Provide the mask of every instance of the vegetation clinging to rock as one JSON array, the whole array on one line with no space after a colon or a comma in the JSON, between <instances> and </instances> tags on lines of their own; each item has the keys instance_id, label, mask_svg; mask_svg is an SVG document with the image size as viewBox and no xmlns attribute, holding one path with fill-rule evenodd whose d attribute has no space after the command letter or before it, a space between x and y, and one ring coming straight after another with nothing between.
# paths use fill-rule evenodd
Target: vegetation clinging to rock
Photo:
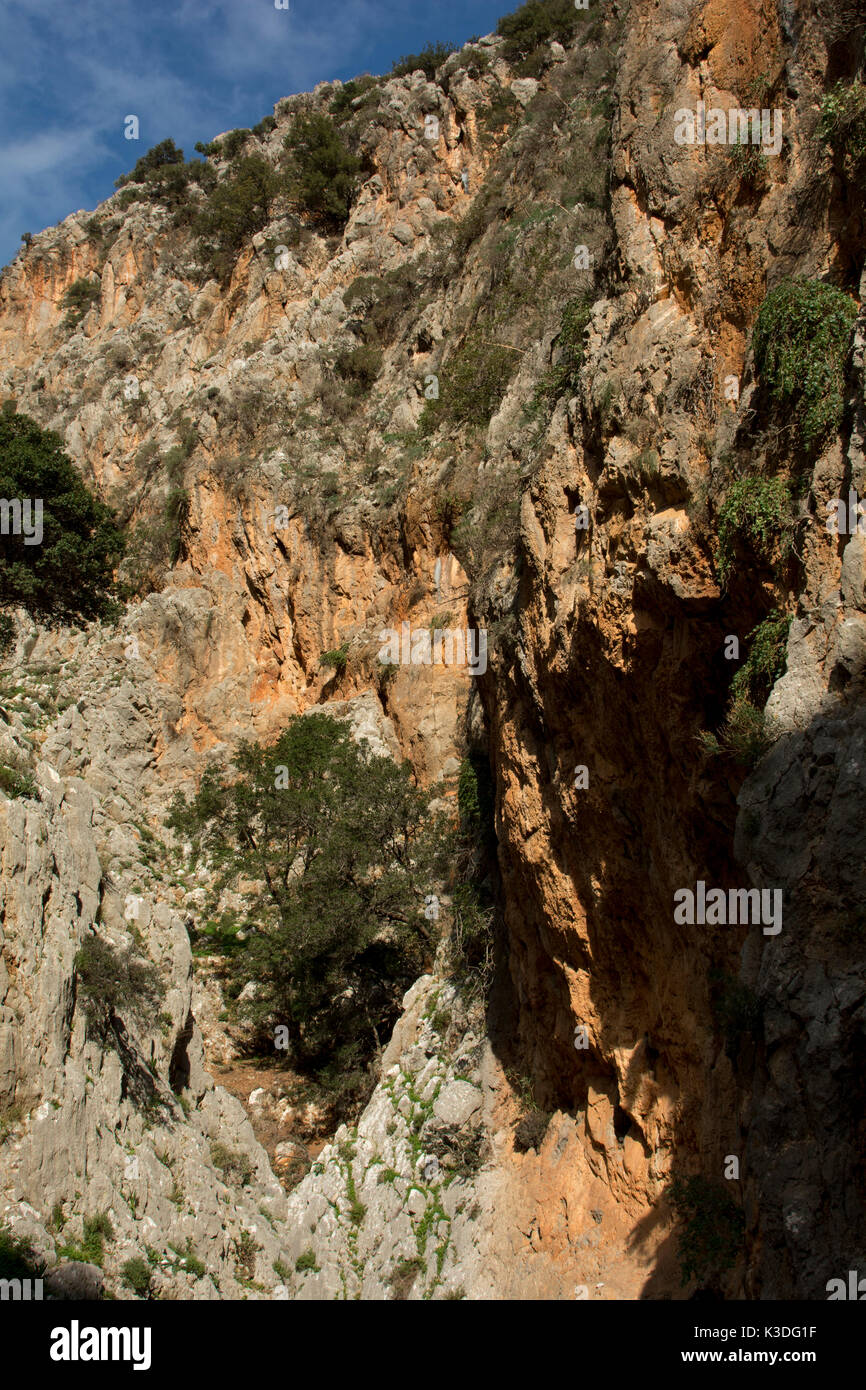
<instances>
[{"instance_id":1,"label":"vegetation clinging to rock","mask_svg":"<svg viewBox=\"0 0 866 1390\"><path fill-rule=\"evenodd\" d=\"M774 401L786 408L806 447L818 445L840 428L844 406L844 366L852 326L857 312L856 305L843 290L816 280L785 279L767 294L758 315L751 340L757 373Z\"/></svg>"}]
</instances>

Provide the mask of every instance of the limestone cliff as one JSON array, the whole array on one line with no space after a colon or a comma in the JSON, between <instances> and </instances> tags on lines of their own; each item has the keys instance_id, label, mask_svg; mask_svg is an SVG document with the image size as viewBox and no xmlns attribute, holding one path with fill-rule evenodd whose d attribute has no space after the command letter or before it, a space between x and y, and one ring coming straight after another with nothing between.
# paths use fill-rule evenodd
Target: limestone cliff
<instances>
[{"instance_id":1,"label":"limestone cliff","mask_svg":"<svg viewBox=\"0 0 866 1390\"><path fill-rule=\"evenodd\" d=\"M112 1209L123 1251L193 1242L208 1279L162 1264L171 1297L232 1296L240 1284L293 1297L682 1297L666 1186L673 1175L699 1174L719 1184L736 1156L745 1240L721 1287L727 1297L815 1299L866 1250L862 1137L864 540L826 530L826 502L865 488L862 285L865 223L854 185L819 133L822 98L863 63L858 7L763 0L594 0L568 44L548 44L528 76L493 35L454 53L436 73L380 80L350 104L366 172L341 235L294 229L284 209L245 246L226 280L202 277L191 228L157 203L114 198L35 237L0 278L0 393L61 435L83 475L136 526L144 576L119 628L55 635L20 626L8 753L32 767L40 799L3 802L0 1102L12 1116L0 1154L1 1215L51 1250L50 1211ZM333 702L366 722L428 782L448 787L466 749L485 752L493 777L502 932L498 975L486 1009L449 981L441 959L410 993L372 1100L357 1126L341 1130L286 1199L238 1105L208 1078L192 999L182 860L149 865L148 841L174 787L192 783L203 755L276 733L289 715ZM813 451L786 432L755 367L751 333L767 293L788 276L836 284L857 307L840 425ZM73 958L93 921L126 944L125 892L141 895L140 938L169 981L165 1018L127 1041L162 1097L164 1121L149 1128L121 1085L117 1054L90 1041L72 991ZM766 704L773 744L748 772L700 737L723 722L733 673L725 640L742 644L774 608L791 616L785 667ZM731 481L752 471L798 480L788 562L774 568L742 549L723 584L718 531ZM405 665L383 680L379 633L405 622L487 630L487 671ZM696 883L784 890L783 931L677 924L673 894ZM677 113L700 109L778 111L783 132L777 153L675 140ZM281 102L255 148L274 163L296 112L330 111L338 86ZM248 1157L231 1211L213 1143ZM144 544L164 526L170 488L184 491L183 517L164 554ZM749 1027L725 1028L718 981L752 1010ZM74 324L63 296L82 277L99 292ZM171 1089L179 1065L195 1102L188 1115ZM148 1177L125 1188L125 1143ZM374 368L351 375L376 324ZM540 1118L531 1143L519 1138L528 1113ZM344 672L319 661L340 646Z\"/></svg>"}]
</instances>

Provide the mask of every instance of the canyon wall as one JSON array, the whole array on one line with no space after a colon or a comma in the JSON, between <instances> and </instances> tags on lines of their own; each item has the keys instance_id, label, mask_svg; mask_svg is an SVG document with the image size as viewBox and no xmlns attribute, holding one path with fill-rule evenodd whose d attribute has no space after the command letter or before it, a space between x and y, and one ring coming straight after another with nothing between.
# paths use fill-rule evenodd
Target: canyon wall
<instances>
[{"instance_id":1,"label":"canyon wall","mask_svg":"<svg viewBox=\"0 0 866 1390\"><path fill-rule=\"evenodd\" d=\"M3 802L1 1103L12 1116L0 1153L0 1216L52 1254L51 1209L111 1207L121 1236L115 1254L191 1240L209 1273L197 1280L167 1254L160 1268L168 1297L262 1293L265 1297L682 1297L667 1185L677 1175L723 1183L733 1155L745 1240L717 1289L728 1297L815 1299L866 1250L862 1153L864 540L825 528L826 502L864 488L863 314L854 324L841 428L811 453L784 431L756 372L750 338L765 295L788 276L832 282L860 306L864 243L863 204L819 136L821 98L862 61L862 16L815 0L593 1L569 45L551 44L536 77L520 76L494 35L454 53L435 74L385 79L355 104L368 166L343 234L289 236L282 215L250 240L226 284L201 277L191 230L158 204L114 198L34 237L0 278L0 394L61 435L81 474L143 534L164 524L168 453L178 451L187 507L171 560L115 627L49 634L20 617L7 739L35 775L40 799ZM287 1198L240 1108L206 1073L183 916L196 910L179 855L155 868L145 851L174 791L241 738L273 738L292 715L324 705L355 716L446 794L467 751L486 756L493 777L500 927L498 975L486 1006L449 982L441 955L409 994L372 1100L356 1126L344 1126ZM88 1041L73 989L73 958L93 922L126 944L125 893L145 899L137 927L170 982L163 1022L142 1021L128 1045L155 1082L164 1118L148 1126L121 1086L117 1053ZM791 616L786 668L766 704L774 742L750 770L709 750L702 734L721 725L736 664L724 659L775 607ZM775 570L742 548L724 584L718 566L719 515L731 480L749 469L806 480L798 490L791 563ZM405 623L487 631L487 671L405 664L382 680L381 634ZM697 884L783 889L783 929L677 924L673 895ZM728 146L676 141L678 112L763 107L781 118L780 148L749 163ZM374 380L341 377L339 356L362 345L364 316L388 300ZM328 109L337 87L281 102L256 148L274 162L297 112ZM762 1025L725 1036L713 990L722 977L749 994ZM83 276L100 292L77 325L69 324L63 296ZM235 1187L213 1158L214 1143L248 1157ZM527 1104L545 1118L531 1144L516 1139ZM141 1158L144 1186L129 1187L126 1146ZM344 671L320 659L344 649ZM177 1100L178 1066L192 1107Z\"/></svg>"}]
</instances>

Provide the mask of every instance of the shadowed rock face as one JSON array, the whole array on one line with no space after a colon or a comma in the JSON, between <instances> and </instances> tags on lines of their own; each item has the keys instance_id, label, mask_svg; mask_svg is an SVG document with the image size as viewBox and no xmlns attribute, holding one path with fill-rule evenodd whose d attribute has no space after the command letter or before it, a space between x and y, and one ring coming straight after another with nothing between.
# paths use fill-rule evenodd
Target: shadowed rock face
<instances>
[{"instance_id":1,"label":"shadowed rock face","mask_svg":"<svg viewBox=\"0 0 866 1390\"><path fill-rule=\"evenodd\" d=\"M0 1152L0 1215L52 1256L51 1207L65 1202L73 1222L109 1206L119 1235L108 1274L145 1244L193 1241L208 1277L159 1266L168 1297L229 1296L252 1277L268 1297L682 1297L666 1185L673 1174L719 1181L736 1156L746 1241L734 1265L704 1282L729 1297L823 1299L827 1282L866 1260L862 1117L863 988L864 538L827 532L826 503L865 487L862 315L854 326L841 431L807 454L756 374L748 344L761 301L784 276L829 280L859 300L864 254L863 202L815 132L824 90L855 73L863 45L856 7L788 3L600 3L590 31L528 78L508 67L497 39L455 53L436 76L385 80L359 135L369 166L342 237L306 232L276 264L288 224L284 211L241 252L228 283L201 282L192 233L149 202L103 204L96 237L81 212L36 237L0 278L0 393L59 434L84 475L146 532L163 524L169 451L190 439L179 476L189 505L176 550L115 630L51 634L21 625L15 672L28 693L1 736L4 763L30 758L42 799L0 803L4 908L0 970L0 1106L17 1107ZM487 1010L444 977L443 959L409 993L373 1098L356 1128L343 1127L287 1200L240 1107L207 1076L183 919L195 909L195 883L150 863L140 823L157 824L176 786L190 786L204 756L275 734L292 714L326 704L447 793L466 746L487 753L493 776L502 933L499 972ZM125 894L144 897L136 927L169 983L164 1021L142 1020L129 1044L165 1094L167 1122L154 1127L124 1087L118 1053L88 1038L71 967L91 923L131 941ZM697 736L722 724L734 668L724 655L729 634L742 644L774 606L792 615L785 670L766 705L778 739L753 771L705 754ZM800 478L792 559L775 569L741 547L725 590L718 583L718 521L726 489L737 472ZM699 108L779 111L782 151L747 166L728 146L675 141L675 114ZM784 928L676 924L673 894L701 880L720 888L782 888ZM487 670L405 663L383 678L380 635L404 624L487 631ZM358 389L334 364L360 345L389 293L394 304L377 319L379 370ZM755 1010L748 1028L723 1025L714 984L723 976L746 990ZM64 292L81 276L99 283L100 297L75 330L65 325ZM329 105L320 90L282 105L261 150L275 162L298 104ZM214 1143L248 1156L248 1181L235 1192L212 1155ZM219 1033L213 981L199 981L207 1046ZM186 1115L168 1085L181 1069L194 1105ZM586 312L570 347L564 309L579 300ZM345 647L344 672L319 658ZM125 1177L133 1150L144 1178ZM259 1249L244 1265L245 1230Z\"/></svg>"}]
</instances>

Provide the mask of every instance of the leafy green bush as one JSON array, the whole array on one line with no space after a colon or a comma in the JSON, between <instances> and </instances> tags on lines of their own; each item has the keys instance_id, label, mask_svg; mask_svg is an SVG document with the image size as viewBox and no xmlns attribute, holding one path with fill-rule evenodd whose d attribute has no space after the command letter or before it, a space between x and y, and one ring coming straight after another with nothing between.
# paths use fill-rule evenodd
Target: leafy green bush
<instances>
[{"instance_id":1,"label":"leafy green bush","mask_svg":"<svg viewBox=\"0 0 866 1390\"><path fill-rule=\"evenodd\" d=\"M188 1237L184 1249L176 1245L171 1246L179 1258L175 1266L175 1271L181 1269L190 1274L197 1279L204 1277L207 1272L206 1265L197 1256L192 1245L192 1239Z\"/></svg>"},{"instance_id":2,"label":"leafy green bush","mask_svg":"<svg viewBox=\"0 0 866 1390\"><path fill-rule=\"evenodd\" d=\"M702 1284L715 1286L722 1275L734 1265L743 1245L744 1213L723 1187L700 1176L676 1178L667 1190L679 1224L678 1239L678 1254L681 1265L681 1281L684 1286L693 1276Z\"/></svg>"},{"instance_id":3,"label":"leafy green bush","mask_svg":"<svg viewBox=\"0 0 866 1390\"><path fill-rule=\"evenodd\" d=\"M185 164L183 150L176 147L170 138L154 147L138 160L133 170L115 180L115 186L132 192L132 201L136 197L144 197L153 202L164 202L174 209L182 208L187 200L189 183L194 182L209 190L216 182L215 170L198 159Z\"/></svg>"},{"instance_id":4,"label":"leafy green bush","mask_svg":"<svg viewBox=\"0 0 866 1390\"><path fill-rule=\"evenodd\" d=\"M446 849L427 813L428 797L391 758L370 755L355 742L345 724L324 714L295 718L273 746L241 743L231 769L211 764L191 802L176 798L168 822L210 862L215 893L242 877L260 887L246 896L250 933L245 951L227 964L236 989L253 979L259 988L242 1010L272 1036L273 1025L285 1025L292 1056L313 1068L326 1065L340 1047L364 1062L399 1012L399 999L422 960L421 943L430 937L423 916L424 895L446 865Z\"/></svg>"},{"instance_id":5,"label":"leafy green bush","mask_svg":"<svg viewBox=\"0 0 866 1390\"><path fill-rule=\"evenodd\" d=\"M235 1237L233 1241L236 1259L235 1272L240 1282L248 1284L252 1282L255 1272L256 1256L261 1248L250 1231L242 1230L239 1236Z\"/></svg>"},{"instance_id":6,"label":"leafy green bush","mask_svg":"<svg viewBox=\"0 0 866 1390\"><path fill-rule=\"evenodd\" d=\"M277 124L276 118L269 114L262 118L252 129L252 133L260 138L274 130Z\"/></svg>"},{"instance_id":7,"label":"leafy green bush","mask_svg":"<svg viewBox=\"0 0 866 1390\"><path fill-rule=\"evenodd\" d=\"M152 1271L148 1260L140 1256L131 1258L124 1263L121 1270L123 1281L139 1298L146 1298L150 1291L152 1276Z\"/></svg>"},{"instance_id":8,"label":"leafy green bush","mask_svg":"<svg viewBox=\"0 0 866 1390\"><path fill-rule=\"evenodd\" d=\"M80 1245L68 1244L59 1247L58 1254L62 1257L81 1262L90 1263L102 1268L104 1259L104 1243L114 1238L113 1224L107 1212L85 1218L83 1225L83 1238Z\"/></svg>"},{"instance_id":9,"label":"leafy green bush","mask_svg":"<svg viewBox=\"0 0 866 1390\"><path fill-rule=\"evenodd\" d=\"M120 188L130 183L144 184L151 175L167 167L182 165L184 161L184 151L176 147L172 139L166 139L153 147L138 159L133 169L129 174L121 175L115 182L115 187Z\"/></svg>"},{"instance_id":10,"label":"leafy green bush","mask_svg":"<svg viewBox=\"0 0 866 1390\"><path fill-rule=\"evenodd\" d=\"M458 803L460 836L465 840L488 841L495 837L494 826L495 797L492 777L487 759L478 753L462 759L458 779Z\"/></svg>"},{"instance_id":11,"label":"leafy green bush","mask_svg":"<svg viewBox=\"0 0 866 1390\"><path fill-rule=\"evenodd\" d=\"M819 137L841 158L846 174L853 175L860 171L866 158L866 85L858 78L849 85L839 82L822 98Z\"/></svg>"},{"instance_id":12,"label":"leafy green bush","mask_svg":"<svg viewBox=\"0 0 866 1390\"><path fill-rule=\"evenodd\" d=\"M287 173L289 195L296 206L329 229L340 230L347 221L357 186L361 163L344 142L334 121L324 113L313 113L308 117L298 116L284 142L288 154Z\"/></svg>"},{"instance_id":13,"label":"leafy green bush","mask_svg":"<svg viewBox=\"0 0 866 1390\"><path fill-rule=\"evenodd\" d=\"M322 654L319 661L320 667L329 667L337 671L338 674L342 675L346 669L348 652L348 647L344 644L338 648L327 651Z\"/></svg>"},{"instance_id":14,"label":"leafy green bush","mask_svg":"<svg viewBox=\"0 0 866 1390\"><path fill-rule=\"evenodd\" d=\"M419 1274L423 1273L425 1267L424 1262L418 1255L410 1258L400 1258L390 1273L387 1280L396 1301L406 1300Z\"/></svg>"},{"instance_id":15,"label":"leafy green bush","mask_svg":"<svg viewBox=\"0 0 866 1390\"><path fill-rule=\"evenodd\" d=\"M440 399L427 401L418 424L419 432L429 434L440 424L465 424L476 430L485 429L502 400L517 365L517 354L504 346L488 340L482 329L476 328L470 332L448 361L440 376Z\"/></svg>"},{"instance_id":16,"label":"leafy green bush","mask_svg":"<svg viewBox=\"0 0 866 1390\"><path fill-rule=\"evenodd\" d=\"M515 11L499 19L495 32L506 41L501 52L508 63L520 65L526 75L538 75L539 67L538 60L539 50L546 49L554 39L565 45L569 43L578 25L586 15L576 9L572 0L529 0Z\"/></svg>"},{"instance_id":17,"label":"leafy green bush","mask_svg":"<svg viewBox=\"0 0 866 1390\"><path fill-rule=\"evenodd\" d=\"M784 406L805 447L817 446L840 428L844 406L844 367L852 327L858 308L842 290L820 281L786 279L767 294L757 317L752 342L756 371L773 400Z\"/></svg>"},{"instance_id":18,"label":"leafy green bush","mask_svg":"<svg viewBox=\"0 0 866 1390\"><path fill-rule=\"evenodd\" d=\"M269 222L271 208L279 190L279 179L271 165L262 155L255 154L238 158L230 167L227 176L213 188L204 206L194 220L193 229L198 238L197 251L198 258L212 276L223 282L229 278L242 247Z\"/></svg>"},{"instance_id":19,"label":"leafy green bush","mask_svg":"<svg viewBox=\"0 0 866 1390\"><path fill-rule=\"evenodd\" d=\"M777 557L782 560L789 550L792 513L790 492L783 479L752 476L735 480L731 485L719 513L716 563L720 582L726 586L732 571L738 544L746 545L754 555L768 562Z\"/></svg>"},{"instance_id":20,"label":"leafy green bush","mask_svg":"<svg viewBox=\"0 0 866 1390\"><path fill-rule=\"evenodd\" d=\"M359 327L366 343L373 347L392 343L399 317L413 305L417 305L419 289L417 273L404 266L387 271L384 276L360 276L342 294L347 309L363 315Z\"/></svg>"},{"instance_id":21,"label":"leafy green bush","mask_svg":"<svg viewBox=\"0 0 866 1390\"><path fill-rule=\"evenodd\" d=\"M67 311L63 326L67 331L76 327L86 315L88 311L101 297L101 287L98 281L80 277L71 284L65 293L61 304Z\"/></svg>"},{"instance_id":22,"label":"leafy green bush","mask_svg":"<svg viewBox=\"0 0 866 1390\"><path fill-rule=\"evenodd\" d=\"M122 953L100 937L90 936L75 956L76 986L83 1003L88 1024L97 1034L104 1036L114 1016L127 1012L140 1019L148 1018L161 997L161 981L154 965L135 960L131 948Z\"/></svg>"},{"instance_id":23,"label":"leafy green bush","mask_svg":"<svg viewBox=\"0 0 866 1390\"><path fill-rule=\"evenodd\" d=\"M44 1272L44 1263L39 1257L33 1247L25 1239L17 1237L4 1225L0 1225L0 1278L7 1279L41 1277Z\"/></svg>"},{"instance_id":24,"label":"leafy green bush","mask_svg":"<svg viewBox=\"0 0 866 1390\"><path fill-rule=\"evenodd\" d=\"M329 106L330 114L344 119L352 114L352 103L362 96L366 96L371 102L378 101L379 88L376 78L368 74L364 74L358 78L346 82L334 95Z\"/></svg>"},{"instance_id":25,"label":"leafy green bush","mask_svg":"<svg viewBox=\"0 0 866 1390\"><path fill-rule=\"evenodd\" d=\"M578 387L579 372L583 362L584 350L584 332L590 321L593 299L592 295L587 294L570 299L563 309L557 341L559 361L545 376L536 391L536 399L552 402L564 394L574 395Z\"/></svg>"},{"instance_id":26,"label":"leafy green bush","mask_svg":"<svg viewBox=\"0 0 866 1390\"><path fill-rule=\"evenodd\" d=\"M307 1249L297 1258L295 1266L295 1270L300 1273L309 1271L318 1272L319 1268L316 1262L314 1251L311 1249Z\"/></svg>"},{"instance_id":27,"label":"leafy green bush","mask_svg":"<svg viewBox=\"0 0 866 1390\"><path fill-rule=\"evenodd\" d=\"M382 369L383 353L378 349L364 344L345 351L339 354L335 362L335 369L339 376L353 383L362 390L369 389L377 379Z\"/></svg>"},{"instance_id":28,"label":"leafy green bush","mask_svg":"<svg viewBox=\"0 0 866 1390\"><path fill-rule=\"evenodd\" d=\"M774 684L784 672L786 663L787 641L793 615L780 615L776 609L748 634L747 641L751 642L748 658L734 677L731 686L732 695L737 699L743 697L754 703L765 704Z\"/></svg>"},{"instance_id":29,"label":"leafy green bush","mask_svg":"<svg viewBox=\"0 0 866 1390\"><path fill-rule=\"evenodd\" d=\"M230 160L234 160L238 156L252 134L251 130L247 128L239 128L228 133L220 143L219 150L220 157Z\"/></svg>"},{"instance_id":30,"label":"leafy green bush","mask_svg":"<svg viewBox=\"0 0 866 1390\"><path fill-rule=\"evenodd\" d=\"M394 62L390 76L394 78L409 75L418 69L423 70L428 81L433 81L437 70L456 49L454 44L430 43L417 54L405 55Z\"/></svg>"},{"instance_id":31,"label":"leafy green bush","mask_svg":"<svg viewBox=\"0 0 866 1390\"><path fill-rule=\"evenodd\" d=\"M28 416L4 410L0 417L0 498L42 500L42 538L40 544L27 544L25 535L0 535L0 607L22 606L40 622L81 624L95 618L112 618L117 612L113 571L123 552L124 542L111 511L89 492L65 452L58 434L44 430Z\"/></svg>"},{"instance_id":32,"label":"leafy green bush","mask_svg":"<svg viewBox=\"0 0 866 1390\"><path fill-rule=\"evenodd\" d=\"M746 141L742 141L738 138L729 146L729 157L743 183L747 185L755 184L768 167L768 160L761 148Z\"/></svg>"},{"instance_id":33,"label":"leafy green bush","mask_svg":"<svg viewBox=\"0 0 866 1390\"><path fill-rule=\"evenodd\" d=\"M764 711L753 704L745 696L737 696L732 701L719 734L703 732L698 739L706 754L715 756L725 753L733 757L735 761L749 768L754 767L775 742L775 735Z\"/></svg>"}]
</instances>

